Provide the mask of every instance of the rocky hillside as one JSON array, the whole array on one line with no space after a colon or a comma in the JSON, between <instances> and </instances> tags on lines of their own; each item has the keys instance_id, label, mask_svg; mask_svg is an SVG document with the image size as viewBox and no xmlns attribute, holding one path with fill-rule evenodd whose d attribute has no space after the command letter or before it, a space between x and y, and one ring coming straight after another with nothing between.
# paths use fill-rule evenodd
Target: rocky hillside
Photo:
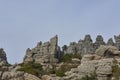
<instances>
[{"instance_id":1,"label":"rocky hillside","mask_svg":"<svg viewBox=\"0 0 120 80\"><path fill-rule=\"evenodd\" d=\"M11 65L8 63L5 51L1 48L0 51L0 80L120 80L120 35L118 36L114 36L115 42L113 42L113 40L114 39L110 38L107 43L105 43L103 37L100 35L97 36L95 42L93 42L90 35L86 35L84 39L82 41L81 39L77 42L71 42L69 46L65 45L61 48L59 47L58 42L58 36L56 35L48 41L43 43L41 41L37 43L37 45L33 48L32 49L28 48L26 51L26 53L22 63Z\"/></svg>"}]
</instances>

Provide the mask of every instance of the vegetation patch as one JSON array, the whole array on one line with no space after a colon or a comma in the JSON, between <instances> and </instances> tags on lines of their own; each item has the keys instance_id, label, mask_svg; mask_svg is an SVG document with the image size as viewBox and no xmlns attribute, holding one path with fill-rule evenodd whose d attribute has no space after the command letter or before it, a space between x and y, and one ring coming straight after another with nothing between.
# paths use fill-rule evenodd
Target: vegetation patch
<instances>
[{"instance_id":1,"label":"vegetation patch","mask_svg":"<svg viewBox=\"0 0 120 80\"><path fill-rule=\"evenodd\" d=\"M116 59L114 59L113 62L112 71L113 69L112 74L114 78L115 76L115 80L119 80L120 74L120 66L119 68L118 63Z\"/></svg>"},{"instance_id":2,"label":"vegetation patch","mask_svg":"<svg viewBox=\"0 0 120 80\"><path fill-rule=\"evenodd\" d=\"M23 71L27 73L32 74L36 76L40 76L42 74L43 68L42 70L42 65L37 63L30 62L26 64L21 64L21 68L16 71Z\"/></svg>"},{"instance_id":3,"label":"vegetation patch","mask_svg":"<svg viewBox=\"0 0 120 80\"><path fill-rule=\"evenodd\" d=\"M62 59L61 57L61 62L71 63L72 62L72 58L76 58L81 59L81 55L76 53L74 54L67 54L63 55Z\"/></svg>"}]
</instances>

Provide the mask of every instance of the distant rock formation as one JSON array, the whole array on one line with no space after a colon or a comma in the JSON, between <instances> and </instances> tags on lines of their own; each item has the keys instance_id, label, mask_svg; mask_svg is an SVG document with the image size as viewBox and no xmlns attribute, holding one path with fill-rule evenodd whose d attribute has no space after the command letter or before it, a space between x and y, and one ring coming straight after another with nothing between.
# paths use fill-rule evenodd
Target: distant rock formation
<instances>
[{"instance_id":1,"label":"distant rock formation","mask_svg":"<svg viewBox=\"0 0 120 80\"><path fill-rule=\"evenodd\" d=\"M0 48L0 66L7 64L8 64L6 54L3 48Z\"/></svg>"},{"instance_id":2,"label":"distant rock formation","mask_svg":"<svg viewBox=\"0 0 120 80\"><path fill-rule=\"evenodd\" d=\"M26 54L24 59L24 63L29 62L35 61L37 63L44 63L57 62L59 58L60 57L64 54L74 54L76 53L81 55L82 56L86 54L95 54L96 49L97 49L102 45L106 45L113 46L117 47L118 50L120 50L120 35L118 36L114 36L115 40L115 43L114 43L112 38L109 39L107 43L105 43L103 37L101 35L97 35L96 40L94 43L93 40L92 40L90 35L89 34L84 36L86 37L82 40L77 41L79 42L70 42L70 45L68 46L65 45L61 48L63 48L63 51L61 51L60 47L58 45L58 36L56 36L50 39L50 41L43 43L40 41L35 48L31 49L28 48L26 51Z\"/></svg>"},{"instance_id":3,"label":"distant rock formation","mask_svg":"<svg viewBox=\"0 0 120 80\"><path fill-rule=\"evenodd\" d=\"M56 57L59 52L58 41L58 37L56 34L56 36L50 39L51 40L42 44L42 42L39 42L35 48L31 49L28 48L26 51L26 54L24 59L24 63L35 61L33 62L38 63L54 63L55 62L56 63L58 61Z\"/></svg>"},{"instance_id":4,"label":"distant rock formation","mask_svg":"<svg viewBox=\"0 0 120 80\"><path fill-rule=\"evenodd\" d=\"M101 46L99 45L108 45L117 47L118 50L120 50L120 35L116 36L114 36L115 40L115 43L114 43L112 38L109 39L107 43L105 43L103 37L100 35L99 34L96 38L96 40L97 41L93 42L90 35L89 34L85 36L84 40L79 40L77 44L77 42L71 42L69 46L66 46L68 47L64 50L64 54L72 54L76 53L81 54L81 56L85 55L86 54L94 54L96 50L97 49Z\"/></svg>"},{"instance_id":5,"label":"distant rock formation","mask_svg":"<svg viewBox=\"0 0 120 80\"><path fill-rule=\"evenodd\" d=\"M112 38L110 38L107 43L107 45L115 46L113 45L115 45Z\"/></svg>"}]
</instances>

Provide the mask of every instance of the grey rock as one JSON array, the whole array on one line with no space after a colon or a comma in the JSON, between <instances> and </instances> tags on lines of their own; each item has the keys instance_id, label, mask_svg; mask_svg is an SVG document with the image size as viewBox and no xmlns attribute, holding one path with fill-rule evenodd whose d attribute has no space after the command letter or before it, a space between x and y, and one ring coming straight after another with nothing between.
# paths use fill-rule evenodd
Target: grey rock
<instances>
[{"instance_id":1,"label":"grey rock","mask_svg":"<svg viewBox=\"0 0 120 80\"><path fill-rule=\"evenodd\" d=\"M108 46L102 45L95 51L95 55L96 54L100 56L107 57L112 57L119 56L120 55L120 51L114 46Z\"/></svg>"},{"instance_id":2,"label":"grey rock","mask_svg":"<svg viewBox=\"0 0 120 80\"><path fill-rule=\"evenodd\" d=\"M70 43L70 45L66 48L67 50L63 52L70 54L72 54L77 53L82 55L80 56L82 56L86 54L94 54L97 48L101 45L106 45L106 43L104 41L102 36L100 35L97 36L95 43L93 43L93 42L90 35L88 34L87 36L86 34L84 40L79 40L78 43L74 42Z\"/></svg>"},{"instance_id":3,"label":"grey rock","mask_svg":"<svg viewBox=\"0 0 120 80\"><path fill-rule=\"evenodd\" d=\"M56 57L57 53L59 53L58 49L59 51L58 44L58 37L56 34L56 36L50 39L50 41L43 43L40 41L35 48L31 49L28 48L26 52L26 54L23 62L25 63L34 61L36 63L50 63L55 62L55 64L58 60Z\"/></svg>"},{"instance_id":4,"label":"grey rock","mask_svg":"<svg viewBox=\"0 0 120 80\"><path fill-rule=\"evenodd\" d=\"M98 66L96 70L96 74L99 75L108 75L112 74L112 63L113 59L101 59L98 63L98 65L96 66Z\"/></svg>"},{"instance_id":5,"label":"grey rock","mask_svg":"<svg viewBox=\"0 0 120 80\"><path fill-rule=\"evenodd\" d=\"M23 74L24 76L24 72L18 72L20 71L14 72L5 71L3 74L1 79L4 80L12 80L16 79L20 80L20 79L23 80L24 80L23 77L24 79ZM22 78L23 79L21 79L21 78Z\"/></svg>"},{"instance_id":6,"label":"grey rock","mask_svg":"<svg viewBox=\"0 0 120 80\"><path fill-rule=\"evenodd\" d=\"M94 48L96 49L101 45L105 45L105 41L104 43L103 38L101 35L98 35L96 39L96 42L94 44Z\"/></svg>"},{"instance_id":7,"label":"grey rock","mask_svg":"<svg viewBox=\"0 0 120 80\"><path fill-rule=\"evenodd\" d=\"M6 54L3 48L0 48L0 66L7 64L8 64Z\"/></svg>"},{"instance_id":8,"label":"grey rock","mask_svg":"<svg viewBox=\"0 0 120 80\"><path fill-rule=\"evenodd\" d=\"M33 75L26 73L24 75L24 79L27 80L41 80L41 79Z\"/></svg>"},{"instance_id":9,"label":"grey rock","mask_svg":"<svg viewBox=\"0 0 120 80\"><path fill-rule=\"evenodd\" d=\"M115 46L114 45L114 43L112 38L110 38L107 43L107 45Z\"/></svg>"},{"instance_id":10,"label":"grey rock","mask_svg":"<svg viewBox=\"0 0 120 80\"><path fill-rule=\"evenodd\" d=\"M115 34L114 38L116 43L115 44L115 45L120 51L120 35L116 36Z\"/></svg>"},{"instance_id":11,"label":"grey rock","mask_svg":"<svg viewBox=\"0 0 120 80\"><path fill-rule=\"evenodd\" d=\"M89 54L94 52L93 43L90 35L86 35L83 41L82 48L82 54L80 55L85 54Z\"/></svg>"},{"instance_id":12,"label":"grey rock","mask_svg":"<svg viewBox=\"0 0 120 80\"><path fill-rule=\"evenodd\" d=\"M77 53L77 43L73 42L71 42L69 47L67 48L67 52L65 53L69 54L73 54Z\"/></svg>"}]
</instances>

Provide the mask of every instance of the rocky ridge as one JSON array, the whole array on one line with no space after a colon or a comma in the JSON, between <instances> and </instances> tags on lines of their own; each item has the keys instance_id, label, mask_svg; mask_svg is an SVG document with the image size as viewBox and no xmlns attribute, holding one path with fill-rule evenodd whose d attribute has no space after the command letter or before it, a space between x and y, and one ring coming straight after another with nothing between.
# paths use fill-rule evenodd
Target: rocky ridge
<instances>
[{"instance_id":1,"label":"rocky ridge","mask_svg":"<svg viewBox=\"0 0 120 80\"><path fill-rule=\"evenodd\" d=\"M40 41L35 48L30 49L29 47L26 51L26 52L25 56L23 60L23 63L19 64L11 65L8 63L5 51L1 48L0 51L0 80L80 80L87 75L90 76L92 75L90 74L94 74L96 78L96 80L114 80L117 78L114 75L114 66L120 68L120 46L120 35L116 36L114 36L115 41L114 43L112 38L109 39L107 43L105 43L103 37L100 35L97 36L95 42L93 42L90 35L86 35L84 39L85 40L80 40L76 43L77 42L71 42L69 46L65 45L64 46L62 51L58 45L58 36L56 35L47 42L43 43ZM42 75L42 73L39 74L39 76L34 75L29 73L25 71L19 71L19 69L23 69L21 65L22 64L26 64L30 62L37 63L42 65L43 70L52 69L57 65L58 70L63 63L64 66L64 63L59 61L65 54L80 54L82 57L82 59L72 58L72 64L70 63L65 63L66 64L71 65L73 66L76 62L78 66L75 68L71 68L71 70L70 71L66 71L64 76L62 77L59 76L59 77L54 74L47 75L47 74ZM36 68L39 66L37 65L34 67ZM120 76L117 76L118 77L117 80ZM44 71L43 72L44 74Z\"/></svg>"}]
</instances>

